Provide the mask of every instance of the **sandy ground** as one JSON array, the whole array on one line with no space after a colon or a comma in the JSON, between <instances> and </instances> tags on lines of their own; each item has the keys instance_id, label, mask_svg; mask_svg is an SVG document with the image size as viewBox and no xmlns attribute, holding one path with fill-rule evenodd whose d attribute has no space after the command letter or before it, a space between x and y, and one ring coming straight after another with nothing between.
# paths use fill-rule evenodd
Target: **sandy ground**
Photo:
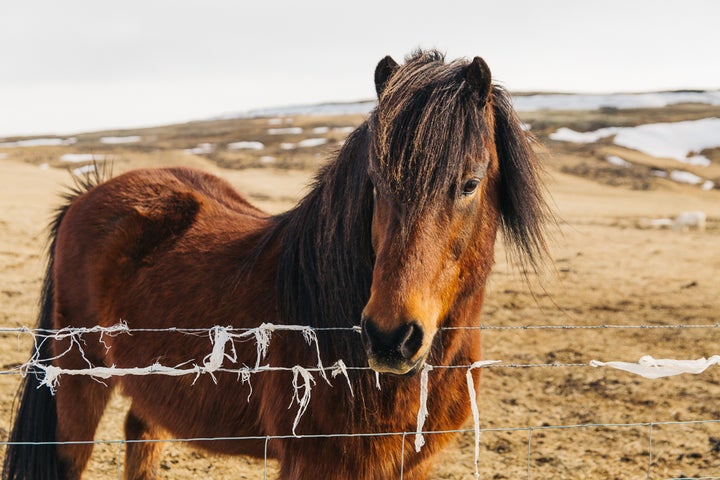
<instances>
[{"instance_id":1,"label":"sandy ground","mask_svg":"<svg viewBox=\"0 0 720 480\"><path fill-rule=\"evenodd\" d=\"M720 367L712 367L701 375L649 380L618 371L586 366L591 359L635 361L645 353L660 358L694 359L719 353L720 329L711 326L720 321L720 191L704 192L692 187L666 187L645 192L612 187L552 170L548 183L560 221L552 233L551 259L546 273L527 282L506 259L502 245L498 247L497 264L489 288L482 324L489 326L561 325L659 325L704 324L709 328L633 329L486 330L482 334L485 358L502 360L504 365L484 370L479 401L483 432L480 453L480 479L517 478L639 478L720 477L720 423L646 424L650 422L720 421ZM34 325L44 260L45 226L59 202L58 194L69 181L69 173L8 158L0 161L0 328ZM307 170L246 169L226 171L197 156L161 154L141 156L121 167L184 163L211 170L227 178L262 207L276 213L289 207L302 193L312 174ZM263 478L265 465L248 459L219 457L171 443L166 449L162 461L162 478ZM437 479L473 479L473 434L465 432L442 454L430 478ZM707 232L682 232L645 228L647 218L672 217L685 210L703 210L710 216ZM116 442L97 446L86 478L117 478L123 446ZM4 373L28 359L28 338L0 333L0 370ZM21 378L5 373L0 376L0 438L7 438L14 393ZM120 440L125 400L118 396L112 401L96 438ZM511 367L507 364L555 364L574 364L574 366ZM269 479L277 474L272 460L267 465Z\"/></svg>"}]
</instances>

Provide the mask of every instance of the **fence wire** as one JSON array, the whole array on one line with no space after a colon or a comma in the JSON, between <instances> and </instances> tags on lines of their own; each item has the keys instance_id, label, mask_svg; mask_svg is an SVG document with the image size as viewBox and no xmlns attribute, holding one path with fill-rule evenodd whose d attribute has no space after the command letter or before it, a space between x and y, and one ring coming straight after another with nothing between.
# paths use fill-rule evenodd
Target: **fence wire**
<instances>
[{"instance_id":1,"label":"fence wire","mask_svg":"<svg viewBox=\"0 0 720 480\"><path fill-rule=\"evenodd\" d=\"M274 440L313 439L338 439L354 437L375 438L397 437L402 440L403 452L399 479L403 478L404 466L405 440L407 436L417 434L413 431L397 431L391 432L357 433L305 434L300 436L290 435L247 436L229 437L194 437L132 440L120 439L112 439L85 441L19 442L0 441L0 446L17 445L105 445L118 447L118 474L120 478L122 449L129 444L145 443L164 444L175 444L212 442L219 441L264 441L265 453L263 461L264 477L267 478L268 462L268 443ZM646 479L654 478L652 474L654 457L653 452L653 429L660 427L676 427L720 424L720 419L708 419L704 420L615 423L591 423L560 425L546 425L519 427L498 427L480 428L480 434L495 433L527 433L527 453L526 478L531 480L533 472L532 454L533 450L532 445L533 435L539 432L576 430L580 429L617 428L648 428L648 458ZM465 428L459 429L425 431L424 435L451 434L475 434L475 429ZM720 471L717 475L668 477L668 480L701 480L720 479Z\"/></svg>"},{"instance_id":2,"label":"fence wire","mask_svg":"<svg viewBox=\"0 0 720 480\"><path fill-rule=\"evenodd\" d=\"M30 335L35 345L34 354L29 361L0 371L0 375L34 375L44 379L42 383L53 389L58 375L87 375L99 378L107 378L113 375L145 375L162 374L169 375L230 373L244 379L250 375L271 371L293 372L295 393L298 403L298 413L295 420L294 428L310 399L312 374L318 374L327 379L327 374L348 376L348 371L372 371L368 366L347 366L339 360L331 366L323 366L316 332L333 331L359 333L360 326L347 327L313 328L305 326L264 324L254 328L239 328L216 326L209 328L128 328L126 324L121 323L109 327L42 329L23 327L0 327L0 335ZM146 332L169 333L209 337L213 347L201 364L188 367L170 367L157 364L125 370L112 367L94 367L88 360L88 368L76 370L54 367L38 356L39 346L50 339L70 339L70 348L78 348L82 354L83 336L89 334L99 334L98 342L104 342L103 337ZM421 411L426 408L427 386L426 380L420 392L421 401L417 431L392 432L311 434L298 436L293 429L293 435L265 436L156 439L130 440L118 439L62 442L18 442L0 441L0 445L53 445L70 444L117 445L118 478L120 478L122 450L130 443L197 443L217 441L264 441L265 449L263 476L267 479L268 465L268 443L274 440L287 440L297 438L398 437L402 442L402 460L399 479L404 477L405 438L414 434L417 451L423 446L423 435L470 433L475 436L475 478L479 478L478 471L480 438L484 433L523 432L527 434L527 455L526 478L533 478L533 436L542 431L599 428L647 428L648 461L646 479L652 478L654 457L653 444L653 430L662 426L712 425L720 423L719 419L622 423L589 423L566 425L549 425L518 427L480 427L478 415L473 414L473 429L422 431L423 418ZM313 367L261 365L275 331L294 331L302 334L308 344L315 347L317 355L317 365ZM640 330L717 329L720 324L661 324L603 325L538 325L446 327L443 330L481 331L582 330L606 330L627 329ZM611 366L622 362L598 362L594 360L577 363L505 363L499 360L487 360L465 365L428 365L423 374L435 369L467 369L470 401L474 406L472 376L468 373L475 368L503 369L554 368L569 368ZM258 359L254 367L230 368L222 365L227 360L236 361L235 340L255 339ZM712 364L720 362L720 357L713 357L697 371L687 370L674 373L699 373ZM718 476L678 477L688 479L720 479L720 472ZM673 368L678 368L677 363L699 361L671 360ZM666 368L656 362L649 365L651 369Z\"/></svg>"}]
</instances>

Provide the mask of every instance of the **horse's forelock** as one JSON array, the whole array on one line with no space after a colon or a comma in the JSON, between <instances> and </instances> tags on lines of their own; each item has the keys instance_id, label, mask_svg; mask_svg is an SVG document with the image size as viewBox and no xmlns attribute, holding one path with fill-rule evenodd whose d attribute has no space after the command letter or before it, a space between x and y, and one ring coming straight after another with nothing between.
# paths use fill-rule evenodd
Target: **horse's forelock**
<instances>
[{"instance_id":1,"label":"horse's forelock","mask_svg":"<svg viewBox=\"0 0 720 480\"><path fill-rule=\"evenodd\" d=\"M465 79L465 73L469 62L462 60L446 64L441 54L433 51L414 54L396 71L388 82L371 120L374 137L374 155L371 161L370 169L376 188L391 196L408 208L411 218L413 210L418 214L439 195L447 194L462 176L468 158L477 158L492 126L485 116L493 113L477 103L477 96Z\"/></svg>"}]
</instances>

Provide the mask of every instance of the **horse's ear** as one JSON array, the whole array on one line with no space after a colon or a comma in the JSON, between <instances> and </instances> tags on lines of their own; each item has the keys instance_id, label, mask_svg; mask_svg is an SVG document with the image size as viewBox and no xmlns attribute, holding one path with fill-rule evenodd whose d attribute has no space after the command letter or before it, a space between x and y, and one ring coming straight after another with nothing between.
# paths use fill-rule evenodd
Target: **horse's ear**
<instances>
[{"instance_id":1,"label":"horse's ear","mask_svg":"<svg viewBox=\"0 0 720 480\"><path fill-rule=\"evenodd\" d=\"M491 77L491 73L489 68L485 61L477 55L468 66L465 73L465 79L478 96L478 102L481 106L485 104L492 88Z\"/></svg>"},{"instance_id":2,"label":"horse's ear","mask_svg":"<svg viewBox=\"0 0 720 480\"><path fill-rule=\"evenodd\" d=\"M399 66L390 56L385 56L378 64L375 71L374 80L378 97L381 95L390 77Z\"/></svg>"}]
</instances>

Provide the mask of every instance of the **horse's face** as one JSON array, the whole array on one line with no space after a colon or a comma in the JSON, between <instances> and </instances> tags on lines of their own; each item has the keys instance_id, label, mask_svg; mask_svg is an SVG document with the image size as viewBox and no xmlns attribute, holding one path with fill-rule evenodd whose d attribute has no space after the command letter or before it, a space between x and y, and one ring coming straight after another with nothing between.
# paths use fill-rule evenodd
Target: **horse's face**
<instances>
[{"instance_id":1,"label":"horse's face","mask_svg":"<svg viewBox=\"0 0 720 480\"><path fill-rule=\"evenodd\" d=\"M370 176L374 184L374 207L372 221L372 242L375 258L370 296L362 315L362 338L371 368L380 373L402 374L413 373L422 367L439 327L451 316L459 298L477 290L478 282L482 284L492 262L494 240L498 224L497 194L498 161L492 134L475 142L475 148L449 148L440 151L460 156L442 167L425 173L428 182L409 177L424 167L418 164L409 169L395 169L396 183L386 181L391 172L371 167ZM492 108L483 109L489 92L490 75L483 61L478 59L467 67L466 81L478 83L471 86L480 92L480 96L473 97L484 121L492 128ZM383 62L378 67L376 75L380 97L378 111L381 115L384 109L382 90L389 79L383 79L382 69L394 70ZM422 141L413 145L413 152L427 159L436 153L432 145L423 145ZM382 153L388 162L408 161L401 152L396 147ZM434 196L405 191L407 186L437 190ZM417 139L423 135L414 133L407 138ZM434 177L441 174L447 177L447 182ZM447 161L440 158L429 158L430 162ZM384 130L381 117L377 130ZM423 126L408 125L410 129ZM376 142L384 141L382 135ZM456 138L451 135L440 138Z\"/></svg>"},{"instance_id":2,"label":"horse's face","mask_svg":"<svg viewBox=\"0 0 720 480\"><path fill-rule=\"evenodd\" d=\"M399 374L417 371L426 359L436 332L460 295L472 287L468 286L489 269L498 217L493 217L492 183L497 163L494 153L488 149L486 158L477 159L451 192L440 202L429 205L407 234L404 241L399 240L402 236L404 208L397 200L376 190L372 228L372 242L376 258L374 266L370 298L363 311L362 332L370 366L377 372Z\"/></svg>"}]
</instances>

